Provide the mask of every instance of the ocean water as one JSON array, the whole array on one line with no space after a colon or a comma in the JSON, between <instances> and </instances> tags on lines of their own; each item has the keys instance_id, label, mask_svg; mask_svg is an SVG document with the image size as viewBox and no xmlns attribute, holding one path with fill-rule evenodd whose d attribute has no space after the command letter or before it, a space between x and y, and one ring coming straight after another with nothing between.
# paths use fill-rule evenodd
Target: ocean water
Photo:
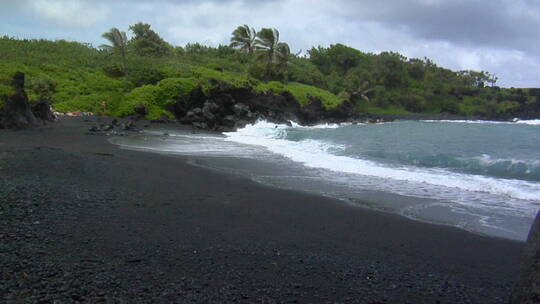
<instances>
[{"instance_id":1,"label":"ocean water","mask_svg":"<svg viewBox=\"0 0 540 304\"><path fill-rule=\"evenodd\" d=\"M312 127L277 125L261 121L234 132L219 134L193 134L185 131L161 130L141 134L133 137L115 138L110 141L127 148L193 155L197 159L194 164L244 175L258 182L282 188L312 192L341 199L348 203L395 213L418 220L459 227L477 233L525 241L535 215L540 208L540 120L511 122L463 121L400 121L378 124L342 125L323 125ZM162 136L165 131L172 136Z\"/></svg>"}]
</instances>

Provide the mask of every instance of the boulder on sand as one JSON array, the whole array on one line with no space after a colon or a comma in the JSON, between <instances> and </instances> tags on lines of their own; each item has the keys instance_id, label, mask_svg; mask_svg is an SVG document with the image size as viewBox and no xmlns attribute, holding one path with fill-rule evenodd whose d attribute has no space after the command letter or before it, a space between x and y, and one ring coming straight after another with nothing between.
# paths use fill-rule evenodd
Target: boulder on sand
<instances>
[{"instance_id":1,"label":"boulder on sand","mask_svg":"<svg viewBox=\"0 0 540 304\"><path fill-rule=\"evenodd\" d=\"M10 128L16 128L18 129L33 126L37 126L39 123L33 113L26 93L24 89L25 83L25 75L21 72L16 72L13 77L12 85L15 91L13 95L9 97L4 108L4 117L0 123L3 127Z\"/></svg>"},{"instance_id":2,"label":"boulder on sand","mask_svg":"<svg viewBox=\"0 0 540 304\"><path fill-rule=\"evenodd\" d=\"M25 91L25 75L21 72L17 72L13 75L12 86L15 92L7 100L4 108L0 110L0 128L12 128L21 129L23 128L37 126L46 121L54 121L56 117L51 108L50 102L45 99L40 99L31 104Z\"/></svg>"},{"instance_id":3,"label":"boulder on sand","mask_svg":"<svg viewBox=\"0 0 540 304\"><path fill-rule=\"evenodd\" d=\"M46 121L55 121L56 117L51 108L50 102L46 100L40 100L32 104L31 108L33 113L36 118L41 120L45 122Z\"/></svg>"}]
</instances>

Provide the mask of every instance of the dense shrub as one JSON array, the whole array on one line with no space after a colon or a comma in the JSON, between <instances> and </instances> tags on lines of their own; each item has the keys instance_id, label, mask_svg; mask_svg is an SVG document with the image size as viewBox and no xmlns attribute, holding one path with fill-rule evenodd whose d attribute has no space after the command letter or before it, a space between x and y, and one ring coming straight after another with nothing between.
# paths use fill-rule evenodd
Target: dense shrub
<instances>
[{"instance_id":1,"label":"dense shrub","mask_svg":"<svg viewBox=\"0 0 540 304\"><path fill-rule=\"evenodd\" d=\"M192 69L191 75L198 83L205 94L209 94L212 90L219 87L224 88L250 88L258 82L256 80L249 77L245 74L230 72L222 72L202 67L197 67Z\"/></svg>"},{"instance_id":2,"label":"dense shrub","mask_svg":"<svg viewBox=\"0 0 540 304\"><path fill-rule=\"evenodd\" d=\"M443 112L453 114L458 114L460 113L460 109L459 105L456 101L450 100L446 100L441 103L441 112Z\"/></svg>"},{"instance_id":3,"label":"dense shrub","mask_svg":"<svg viewBox=\"0 0 540 304\"><path fill-rule=\"evenodd\" d=\"M299 83L293 82L285 84L275 81L265 83L260 83L254 87L254 91L260 93L268 93L281 94L285 92L291 94L302 106L309 104L315 98L320 100L325 108L330 109L334 108L341 104L348 95L340 95L339 97L327 91L311 86Z\"/></svg>"},{"instance_id":4,"label":"dense shrub","mask_svg":"<svg viewBox=\"0 0 540 304\"><path fill-rule=\"evenodd\" d=\"M114 114L118 116L126 116L135 114L135 108L140 105L144 105L148 110L147 119L155 119L163 115L173 117L173 114L166 110L166 105L173 103L181 96L185 96L191 93L197 86L197 81L193 78L169 78L161 81L156 85L147 85L136 88L126 95L123 101L115 112Z\"/></svg>"},{"instance_id":5,"label":"dense shrub","mask_svg":"<svg viewBox=\"0 0 540 304\"><path fill-rule=\"evenodd\" d=\"M516 102L508 101L503 101L497 105L497 113L499 114L510 113L516 109L519 108L520 104Z\"/></svg>"},{"instance_id":6,"label":"dense shrub","mask_svg":"<svg viewBox=\"0 0 540 304\"><path fill-rule=\"evenodd\" d=\"M126 76L125 73L124 69L122 65L118 63L113 63L102 68L105 74L110 77L117 78Z\"/></svg>"},{"instance_id":7,"label":"dense shrub","mask_svg":"<svg viewBox=\"0 0 540 304\"><path fill-rule=\"evenodd\" d=\"M157 98L160 100L170 101L175 99L180 96L187 96L198 86L196 78L168 78L161 81L156 85L159 90Z\"/></svg>"},{"instance_id":8,"label":"dense shrub","mask_svg":"<svg viewBox=\"0 0 540 304\"><path fill-rule=\"evenodd\" d=\"M126 94L123 102L118 108L115 113L118 116L126 116L135 114L135 108L140 105L144 105L148 108L148 113L147 118L151 119L159 117L162 114L164 114L162 109L158 108L158 103L160 94L160 90L156 86L152 85L146 85L134 89L130 93Z\"/></svg>"},{"instance_id":9,"label":"dense shrub","mask_svg":"<svg viewBox=\"0 0 540 304\"><path fill-rule=\"evenodd\" d=\"M5 84L0 84L0 100L3 101L7 100L7 98L13 94L13 89L11 86L3 85Z\"/></svg>"},{"instance_id":10,"label":"dense shrub","mask_svg":"<svg viewBox=\"0 0 540 304\"><path fill-rule=\"evenodd\" d=\"M290 92L301 105L305 105L310 103L312 98L316 98L320 100L325 108L331 109L336 107L344 101L340 100L337 96L330 92L311 86L295 82L291 82L286 85L287 90Z\"/></svg>"},{"instance_id":11,"label":"dense shrub","mask_svg":"<svg viewBox=\"0 0 540 304\"><path fill-rule=\"evenodd\" d=\"M427 107L427 103L423 96L411 94L404 94L406 95L402 95L399 99L399 103L408 111L413 112L422 112L426 111Z\"/></svg>"},{"instance_id":12,"label":"dense shrub","mask_svg":"<svg viewBox=\"0 0 540 304\"><path fill-rule=\"evenodd\" d=\"M128 79L132 83L134 87L138 87L151 84L154 85L165 78L165 73L156 68L150 67L137 67L129 70L129 74Z\"/></svg>"},{"instance_id":13,"label":"dense shrub","mask_svg":"<svg viewBox=\"0 0 540 304\"><path fill-rule=\"evenodd\" d=\"M397 96L395 95L393 91L386 89L383 85L379 85L374 88L374 97L375 105L383 109L387 109L389 107L394 104L399 104Z\"/></svg>"},{"instance_id":14,"label":"dense shrub","mask_svg":"<svg viewBox=\"0 0 540 304\"><path fill-rule=\"evenodd\" d=\"M52 96L56 91L56 82L49 78L46 77L42 78L38 78L30 79L29 83L26 86L30 88L30 89L39 99L46 100L52 100Z\"/></svg>"}]
</instances>

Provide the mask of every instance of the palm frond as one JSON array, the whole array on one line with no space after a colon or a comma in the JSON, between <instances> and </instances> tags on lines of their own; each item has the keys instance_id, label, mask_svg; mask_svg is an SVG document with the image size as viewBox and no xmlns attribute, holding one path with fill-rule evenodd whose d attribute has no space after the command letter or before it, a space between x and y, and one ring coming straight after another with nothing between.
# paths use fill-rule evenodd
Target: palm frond
<instances>
[{"instance_id":1,"label":"palm frond","mask_svg":"<svg viewBox=\"0 0 540 304\"><path fill-rule=\"evenodd\" d=\"M108 32L102 34L102 37L110 42L112 47L114 48L118 48L125 47L127 44L127 36L125 32L123 32L116 28L110 28L112 29Z\"/></svg>"},{"instance_id":2,"label":"palm frond","mask_svg":"<svg viewBox=\"0 0 540 304\"><path fill-rule=\"evenodd\" d=\"M368 96L369 93L375 90L373 89L375 88L370 88L370 84L368 81L364 81L357 89L352 92L352 95L360 96L362 99L369 102L370 100L370 98Z\"/></svg>"},{"instance_id":3,"label":"palm frond","mask_svg":"<svg viewBox=\"0 0 540 304\"><path fill-rule=\"evenodd\" d=\"M113 47L109 45L103 44L98 47L101 49L107 51L112 51Z\"/></svg>"},{"instance_id":4,"label":"palm frond","mask_svg":"<svg viewBox=\"0 0 540 304\"><path fill-rule=\"evenodd\" d=\"M255 29L246 25L237 27L232 33L232 36L230 40L231 41L230 46L232 47L239 48L251 54L254 50L256 33Z\"/></svg>"},{"instance_id":5,"label":"palm frond","mask_svg":"<svg viewBox=\"0 0 540 304\"><path fill-rule=\"evenodd\" d=\"M126 54L127 56L127 47L128 41L126 33L121 31L118 29L113 27L110 31L102 34L102 37L110 42L110 45L106 44L101 45L100 48L111 53L120 55L122 59L122 63L125 76L128 72Z\"/></svg>"}]
</instances>

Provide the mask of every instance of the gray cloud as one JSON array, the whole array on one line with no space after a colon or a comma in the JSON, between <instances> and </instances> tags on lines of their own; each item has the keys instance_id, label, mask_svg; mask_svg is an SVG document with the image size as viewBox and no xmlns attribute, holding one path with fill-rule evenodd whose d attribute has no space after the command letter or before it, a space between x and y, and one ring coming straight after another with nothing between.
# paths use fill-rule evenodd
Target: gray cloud
<instances>
[{"instance_id":1,"label":"gray cloud","mask_svg":"<svg viewBox=\"0 0 540 304\"><path fill-rule=\"evenodd\" d=\"M41 22L47 25L55 25L67 27L78 27L82 28L89 27L104 21L109 17L110 7L104 2L93 3L89 1L83 0L26 0L15 1L7 0L1 4L2 12L0 15L8 15L21 17L25 17L36 22Z\"/></svg>"},{"instance_id":2,"label":"gray cloud","mask_svg":"<svg viewBox=\"0 0 540 304\"><path fill-rule=\"evenodd\" d=\"M432 0L386 1L350 1L340 1L347 9L347 17L353 19L370 20L390 27L402 29L419 38L430 40L441 40L467 46L486 46L501 47L509 49L518 49L526 52L539 50L540 38L538 31L540 27L540 2L536 1L512 0L514 1L496 0L487 1L471 0L465 1L461 0L451 1Z\"/></svg>"},{"instance_id":3,"label":"gray cloud","mask_svg":"<svg viewBox=\"0 0 540 304\"><path fill-rule=\"evenodd\" d=\"M204 1L190 0L122 0L118 1L94 0L5 0L0 3L1 28L7 32L1 34L50 39L64 38L101 44L100 34L113 26L126 29L129 25L139 21L148 22L167 40L180 46L189 42L200 42L213 45L228 43L231 31L237 26L246 23L258 28L265 27L275 27L280 30L282 40L289 42L294 50L307 49L312 46L344 43L367 52L398 51L409 57L430 57L440 65L455 69L480 69L492 72L499 76L501 84L507 86L540 86L540 34L540 2L533 0L452 0L338 0L334 1L290 0L257 1L239 0Z\"/></svg>"}]
</instances>

